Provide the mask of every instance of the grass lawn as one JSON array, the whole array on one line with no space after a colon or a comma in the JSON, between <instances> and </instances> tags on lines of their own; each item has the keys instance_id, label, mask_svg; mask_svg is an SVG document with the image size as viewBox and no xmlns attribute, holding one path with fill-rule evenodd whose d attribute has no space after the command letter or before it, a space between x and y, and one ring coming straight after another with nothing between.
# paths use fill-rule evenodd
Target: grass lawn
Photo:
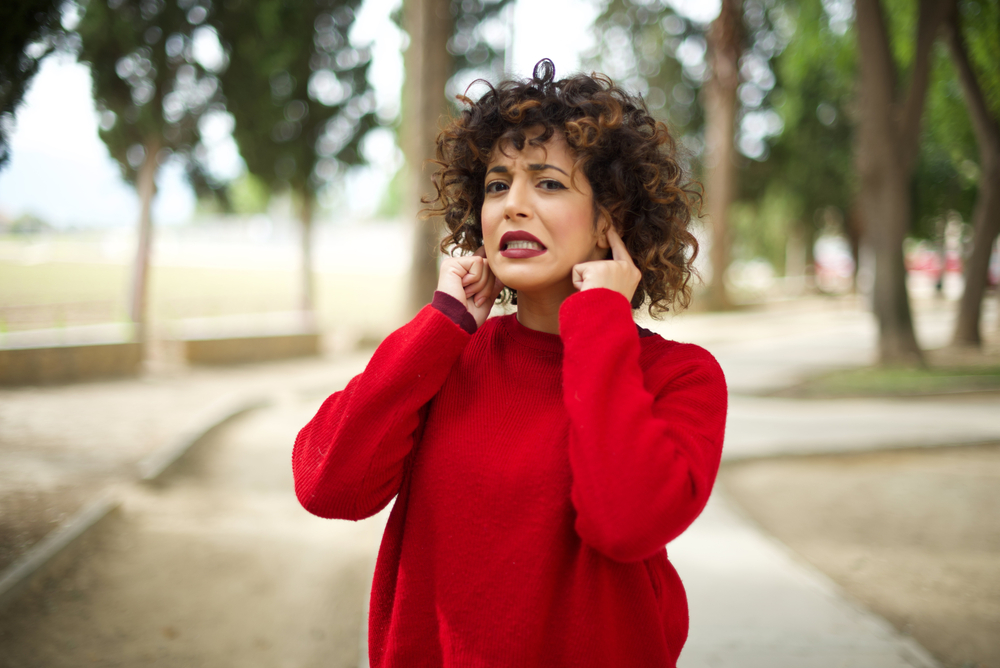
<instances>
[{"instance_id":1,"label":"grass lawn","mask_svg":"<svg viewBox=\"0 0 1000 668\"><path fill-rule=\"evenodd\" d=\"M127 320L127 293L130 275L130 266L113 263L55 262L29 264L0 260L0 332ZM296 310L300 304L298 271L275 268L248 268L153 266L150 276L150 304L152 317L157 326L166 326L179 319ZM386 333L399 324L405 296L405 276L390 274L379 277L346 273L318 272L316 276L317 310L321 324L327 328L349 328L376 335Z\"/></svg>"},{"instance_id":2,"label":"grass lawn","mask_svg":"<svg viewBox=\"0 0 1000 668\"><path fill-rule=\"evenodd\" d=\"M911 396L934 395L981 391L1000 391L1000 367L995 361L984 365L935 367L923 369L873 367L838 371L815 378L777 393L783 396L810 398L861 397L870 396Z\"/></svg>"}]
</instances>

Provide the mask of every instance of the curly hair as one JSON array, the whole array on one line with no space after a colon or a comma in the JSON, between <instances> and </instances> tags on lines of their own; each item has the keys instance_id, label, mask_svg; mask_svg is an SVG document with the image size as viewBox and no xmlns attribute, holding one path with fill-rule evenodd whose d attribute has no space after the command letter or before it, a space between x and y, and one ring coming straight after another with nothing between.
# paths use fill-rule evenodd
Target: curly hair
<instances>
[{"instance_id":1,"label":"curly hair","mask_svg":"<svg viewBox=\"0 0 1000 668\"><path fill-rule=\"evenodd\" d=\"M541 147L557 132L562 133L575 158L574 170L581 169L592 187L596 222L602 213L614 224L642 277L630 304L635 311L648 300L650 316L659 316L675 304L685 309L690 303L694 259L699 245L689 229L693 210L701 206L700 185L689 181L678 159L676 142L665 124L653 119L641 97L627 93L602 74L578 75L556 81L553 62L545 58L535 65L531 79L504 81L494 86L484 81L489 90L476 102L459 95L466 107L436 138L436 160L430 161L440 167L431 178L437 195L423 200L426 215L442 216L449 232L440 245L442 252L473 252L483 244L481 212L485 194L485 175L493 151L508 145L522 151L526 142Z\"/></svg>"}]
</instances>

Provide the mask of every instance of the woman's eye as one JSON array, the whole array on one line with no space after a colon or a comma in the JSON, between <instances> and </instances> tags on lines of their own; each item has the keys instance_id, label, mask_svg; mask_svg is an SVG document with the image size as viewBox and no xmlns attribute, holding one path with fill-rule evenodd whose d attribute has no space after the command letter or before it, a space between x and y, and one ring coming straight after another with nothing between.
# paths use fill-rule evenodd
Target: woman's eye
<instances>
[{"instance_id":1,"label":"woman's eye","mask_svg":"<svg viewBox=\"0 0 1000 668\"><path fill-rule=\"evenodd\" d=\"M545 190L556 190L567 189L564 185L558 181L551 179L546 179L539 182L539 187Z\"/></svg>"},{"instance_id":2,"label":"woman's eye","mask_svg":"<svg viewBox=\"0 0 1000 668\"><path fill-rule=\"evenodd\" d=\"M495 193L507 189L507 185L504 181L496 180L487 184L485 188L486 193Z\"/></svg>"}]
</instances>

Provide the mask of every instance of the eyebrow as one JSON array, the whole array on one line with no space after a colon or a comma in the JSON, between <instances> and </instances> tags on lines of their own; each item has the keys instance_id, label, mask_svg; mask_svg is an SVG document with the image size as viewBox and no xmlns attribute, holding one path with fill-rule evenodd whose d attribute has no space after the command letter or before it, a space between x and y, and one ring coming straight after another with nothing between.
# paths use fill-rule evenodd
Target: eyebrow
<instances>
[{"instance_id":1,"label":"eyebrow","mask_svg":"<svg viewBox=\"0 0 1000 668\"><path fill-rule=\"evenodd\" d=\"M552 169L568 176L567 172L566 172L560 168L550 164L529 164L526 169L531 172L535 172L542 171L546 169ZM488 170L487 175L494 172L503 173L508 173L509 171L507 167L502 165L496 165Z\"/></svg>"}]
</instances>

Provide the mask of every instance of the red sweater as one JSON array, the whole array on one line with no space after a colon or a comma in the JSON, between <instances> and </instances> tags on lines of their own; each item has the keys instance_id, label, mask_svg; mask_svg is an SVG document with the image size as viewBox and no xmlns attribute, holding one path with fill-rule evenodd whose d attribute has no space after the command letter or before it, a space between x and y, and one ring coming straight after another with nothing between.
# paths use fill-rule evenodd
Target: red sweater
<instances>
[{"instance_id":1,"label":"red sweater","mask_svg":"<svg viewBox=\"0 0 1000 668\"><path fill-rule=\"evenodd\" d=\"M720 462L727 400L724 377L714 358L702 348L638 333L627 300L611 290L597 289L572 294L561 307L559 336L530 330L511 316L489 319L473 336L432 305L381 343L364 372L327 400L297 438L292 458L296 491L303 506L319 516L357 520L373 515L396 497L379 551L370 605L369 648L372 667L674 666L687 634L688 620L685 593L663 547L693 521L707 502Z\"/></svg>"}]
</instances>

